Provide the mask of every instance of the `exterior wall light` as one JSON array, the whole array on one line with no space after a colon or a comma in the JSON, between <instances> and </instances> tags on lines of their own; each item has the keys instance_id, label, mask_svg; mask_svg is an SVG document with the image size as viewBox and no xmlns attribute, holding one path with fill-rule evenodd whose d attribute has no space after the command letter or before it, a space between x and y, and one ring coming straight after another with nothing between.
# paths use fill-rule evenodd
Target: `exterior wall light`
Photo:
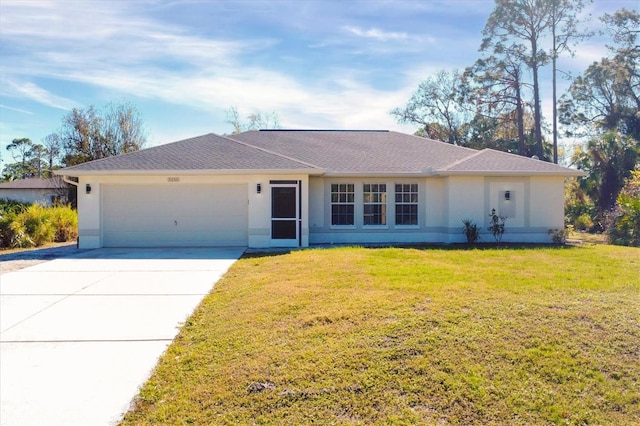
<instances>
[{"instance_id":1,"label":"exterior wall light","mask_svg":"<svg viewBox=\"0 0 640 426\"><path fill-rule=\"evenodd\" d=\"M262 186L261 183L258 183L256 187L256 190L258 194L260 194L262 190Z\"/></svg>"},{"instance_id":2,"label":"exterior wall light","mask_svg":"<svg viewBox=\"0 0 640 426\"><path fill-rule=\"evenodd\" d=\"M508 201L510 200L510 191L505 191L504 196L505 200Z\"/></svg>"},{"instance_id":3,"label":"exterior wall light","mask_svg":"<svg viewBox=\"0 0 640 426\"><path fill-rule=\"evenodd\" d=\"M86 188L86 194L90 194L92 189L90 184L86 184L85 190Z\"/></svg>"}]
</instances>

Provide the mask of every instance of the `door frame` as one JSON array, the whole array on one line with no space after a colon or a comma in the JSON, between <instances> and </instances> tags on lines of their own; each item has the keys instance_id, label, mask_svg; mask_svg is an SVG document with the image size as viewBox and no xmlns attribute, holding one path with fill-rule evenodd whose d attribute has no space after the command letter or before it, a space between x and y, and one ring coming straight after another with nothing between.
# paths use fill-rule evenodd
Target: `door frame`
<instances>
[{"instance_id":1,"label":"door frame","mask_svg":"<svg viewBox=\"0 0 640 426\"><path fill-rule=\"evenodd\" d=\"M302 247L302 180L271 180L270 183L270 225L270 245L273 247ZM273 221L277 218L273 218L273 188L284 188L295 188L296 192L296 217L290 219L296 223L296 237L293 239L275 239L272 237L273 233Z\"/></svg>"}]
</instances>

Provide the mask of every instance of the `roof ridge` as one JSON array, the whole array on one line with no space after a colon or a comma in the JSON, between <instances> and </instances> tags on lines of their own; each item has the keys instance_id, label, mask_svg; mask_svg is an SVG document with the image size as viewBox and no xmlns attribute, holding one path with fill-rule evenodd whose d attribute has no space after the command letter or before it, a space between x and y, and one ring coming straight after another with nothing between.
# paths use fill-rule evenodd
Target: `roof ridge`
<instances>
[{"instance_id":1,"label":"roof ridge","mask_svg":"<svg viewBox=\"0 0 640 426\"><path fill-rule=\"evenodd\" d=\"M381 129L258 129L259 132L345 132L358 133L369 132L386 133L390 132L389 130Z\"/></svg>"},{"instance_id":2,"label":"roof ridge","mask_svg":"<svg viewBox=\"0 0 640 426\"><path fill-rule=\"evenodd\" d=\"M233 138L233 135L228 136L220 136L238 144L251 148L282 158L299 163L300 164L320 170L324 170L323 168L313 164L295 158L280 154L276 152L252 145L243 141L237 140Z\"/></svg>"},{"instance_id":3,"label":"roof ridge","mask_svg":"<svg viewBox=\"0 0 640 426\"><path fill-rule=\"evenodd\" d=\"M478 156L482 154L486 149L485 147L485 149L474 152L467 156L453 162L444 167L440 168L441 171L448 170L460 164Z\"/></svg>"}]
</instances>

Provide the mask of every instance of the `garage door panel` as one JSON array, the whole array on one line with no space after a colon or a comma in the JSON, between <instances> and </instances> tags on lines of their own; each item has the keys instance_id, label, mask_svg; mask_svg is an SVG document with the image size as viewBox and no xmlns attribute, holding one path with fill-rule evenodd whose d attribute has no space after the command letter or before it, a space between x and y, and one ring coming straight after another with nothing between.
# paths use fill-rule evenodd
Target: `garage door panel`
<instances>
[{"instance_id":1,"label":"garage door panel","mask_svg":"<svg viewBox=\"0 0 640 426\"><path fill-rule=\"evenodd\" d=\"M103 219L103 246L108 247L183 246L245 246L248 241L248 220L247 185L105 185L102 190Z\"/></svg>"}]
</instances>

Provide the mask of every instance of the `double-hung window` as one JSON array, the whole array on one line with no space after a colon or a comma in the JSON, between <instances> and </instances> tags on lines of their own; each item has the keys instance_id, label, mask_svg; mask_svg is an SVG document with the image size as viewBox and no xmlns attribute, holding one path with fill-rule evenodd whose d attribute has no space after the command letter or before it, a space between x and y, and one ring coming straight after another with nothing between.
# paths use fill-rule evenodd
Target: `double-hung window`
<instances>
[{"instance_id":1,"label":"double-hung window","mask_svg":"<svg viewBox=\"0 0 640 426\"><path fill-rule=\"evenodd\" d=\"M354 184L331 184L331 225L354 225L354 207L355 203L354 188Z\"/></svg>"},{"instance_id":2,"label":"double-hung window","mask_svg":"<svg viewBox=\"0 0 640 426\"><path fill-rule=\"evenodd\" d=\"M418 225L418 184L395 184L395 207L396 225Z\"/></svg>"},{"instance_id":3,"label":"double-hung window","mask_svg":"<svg viewBox=\"0 0 640 426\"><path fill-rule=\"evenodd\" d=\"M363 189L364 225L386 225L386 184L364 184Z\"/></svg>"}]
</instances>

